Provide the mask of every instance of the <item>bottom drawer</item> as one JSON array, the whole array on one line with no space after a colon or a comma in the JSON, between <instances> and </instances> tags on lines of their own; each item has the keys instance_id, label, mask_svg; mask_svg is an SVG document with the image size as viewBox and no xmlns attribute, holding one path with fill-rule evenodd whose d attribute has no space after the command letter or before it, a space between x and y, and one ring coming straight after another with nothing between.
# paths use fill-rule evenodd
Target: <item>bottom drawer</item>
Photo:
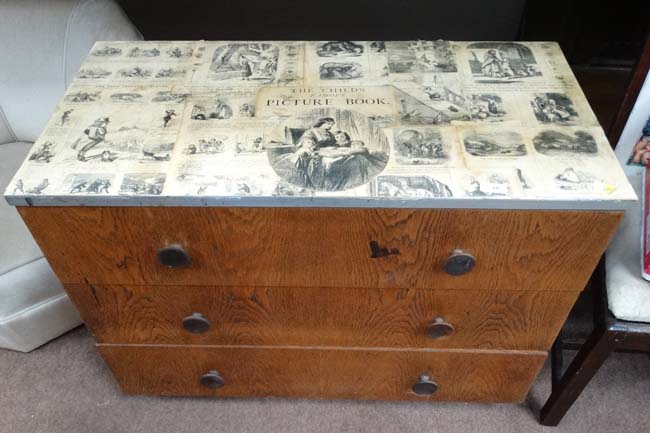
<instances>
[{"instance_id":1,"label":"bottom drawer","mask_svg":"<svg viewBox=\"0 0 650 433\"><path fill-rule=\"evenodd\" d=\"M523 400L544 361L546 352L526 352L407 350L238 346L172 346L116 345L100 344L98 347L124 392L135 394L216 396L231 397L257 397L264 396L322 398L340 398L382 400L443 400L497 402L517 402ZM432 394L418 395L412 386L420 382L419 391L431 391L436 387L419 379L426 375L438 386ZM206 385L218 386L223 380L223 386L213 389Z\"/></svg>"}]
</instances>

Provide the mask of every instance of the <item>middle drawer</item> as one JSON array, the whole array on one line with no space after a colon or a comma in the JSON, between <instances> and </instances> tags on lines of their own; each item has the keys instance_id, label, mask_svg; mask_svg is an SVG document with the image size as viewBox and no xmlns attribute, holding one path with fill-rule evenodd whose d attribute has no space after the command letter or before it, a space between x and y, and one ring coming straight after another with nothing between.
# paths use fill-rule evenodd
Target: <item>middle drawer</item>
<instances>
[{"instance_id":1,"label":"middle drawer","mask_svg":"<svg viewBox=\"0 0 650 433\"><path fill-rule=\"evenodd\" d=\"M531 291L437 290L332 288L260 288L188 286L66 285L66 289L99 343L130 344L163 344L321 346L548 350L578 295L574 292Z\"/></svg>"}]
</instances>

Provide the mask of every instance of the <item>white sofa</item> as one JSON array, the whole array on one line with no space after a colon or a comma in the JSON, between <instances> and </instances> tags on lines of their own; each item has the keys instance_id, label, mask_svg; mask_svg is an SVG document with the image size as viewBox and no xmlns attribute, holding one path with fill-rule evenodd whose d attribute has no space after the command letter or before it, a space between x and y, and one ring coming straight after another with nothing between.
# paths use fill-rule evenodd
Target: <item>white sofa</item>
<instances>
[{"instance_id":1,"label":"white sofa","mask_svg":"<svg viewBox=\"0 0 650 433\"><path fill-rule=\"evenodd\" d=\"M93 43L98 40L139 40L143 37L113 0L0 0L0 193L4 190L27 154L32 142L36 140L59 99L74 76ZM79 316L15 209L0 198L0 348L28 352L80 324Z\"/></svg>"}]
</instances>

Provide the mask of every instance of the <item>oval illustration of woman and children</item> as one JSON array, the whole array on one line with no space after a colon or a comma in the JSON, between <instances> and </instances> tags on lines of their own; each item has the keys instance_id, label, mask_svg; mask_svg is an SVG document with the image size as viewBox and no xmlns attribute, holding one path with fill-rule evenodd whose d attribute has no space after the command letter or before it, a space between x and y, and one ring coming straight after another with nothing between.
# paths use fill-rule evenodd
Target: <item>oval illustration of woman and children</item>
<instances>
[{"instance_id":1,"label":"oval illustration of woman and children","mask_svg":"<svg viewBox=\"0 0 650 433\"><path fill-rule=\"evenodd\" d=\"M318 109L292 117L284 128L284 138L269 143L268 155L270 163L277 174L284 180L299 187L322 191L339 191L354 188L369 182L382 172L388 162L389 154L389 145L388 140L382 129L364 115L348 110Z\"/></svg>"}]
</instances>

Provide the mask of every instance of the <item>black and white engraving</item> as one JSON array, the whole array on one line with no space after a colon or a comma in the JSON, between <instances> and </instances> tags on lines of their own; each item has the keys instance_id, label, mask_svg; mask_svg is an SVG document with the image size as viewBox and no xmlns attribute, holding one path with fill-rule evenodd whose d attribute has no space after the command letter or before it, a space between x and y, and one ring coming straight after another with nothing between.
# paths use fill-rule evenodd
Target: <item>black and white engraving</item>
<instances>
[{"instance_id":1,"label":"black and white engraving","mask_svg":"<svg viewBox=\"0 0 650 433\"><path fill-rule=\"evenodd\" d=\"M103 68L99 67L92 68L85 68L80 70L75 78L84 79L103 79L111 75L111 72Z\"/></svg>"},{"instance_id":2,"label":"black and white engraving","mask_svg":"<svg viewBox=\"0 0 650 433\"><path fill-rule=\"evenodd\" d=\"M610 209L634 198L633 192L557 44L534 42L357 41L137 41L96 43L6 190L9 203L20 205L129 206L318 206L388 208L435 207L521 208ZM645 128L634 155L650 155Z\"/></svg>"},{"instance_id":3,"label":"black and white engraving","mask_svg":"<svg viewBox=\"0 0 650 433\"><path fill-rule=\"evenodd\" d=\"M500 173L489 173L480 177L470 175L465 177L463 180L463 189L466 195L472 197L505 196L510 196L512 193L512 188L510 180L504 175Z\"/></svg>"},{"instance_id":4,"label":"black and white engraving","mask_svg":"<svg viewBox=\"0 0 650 433\"><path fill-rule=\"evenodd\" d=\"M598 177L591 173L571 167L568 167L554 177L555 185L562 190L577 192L594 192L597 184L604 184Z\"/></svg>"},{"instance_id":5,"label":"black and white engraving","mask_svg":"<svg viewBox=\"0 0 650 433\"><path fill-rule=\"evenodd\" d=\"M453 196L451 189L445 184L428 176L379 176L377 179L377 193L379 197L398 198L422 198L449 197Z\"/></svg>"},{"instance_id":6,"label":"black and white engraving","mask_svg":"<svg viewBox=\"0 0 650 433\"><path fill-rule=\"evenodd\" d=\"M152 174L136 173L125 174L122 181L119 192L120 194L143 195L160 195L162 192L166 177L165 173L154 173Z\"/></svg>"},{"instance_id":7,"label":"black and white engraving","mask_svg":"<svg viewBox=\"0 0 650 433\"><path fill-rule=\"evenodd\" d=\"M357 62L327 62L319 65L319 75L321 80L347 80L361 78L363 75L363 69L361 64Z\"/></svg>"},{"instance_id":8,"label":"black and white engraving","mask_svg":"<svg viewBox=\"0 0 650 433\"><path fill-rule=\"evenodd\" d=\"M253 104L249 103L244 103L240 105L239 110L239 117L247 118L251 118L255 116L255 107Z\"/></svg>"},{"instance_id":9,"label":"black and white engraving","mask_svg":"<svg viewBox=\"0 0 650 433\"><path fill-rule=\"evenodd\" d=\"M141 128L136 124L113 127L110 126L111 121L109 117L99 117L81 133L79 138L72 145L72 150L77 150L76 159L81 162L88 162L111 163L119 159L135 160L142 155L145 148L144 144L147 137L147 131Z\"/></svg>"},{"instance_id":10,"label":"black and white engraving","mask_svg":"<svg viewBox=\"0 0 650 433\"><path fill-rule=\"evenodd\" d=\"M245 196L254 195L262 195L264 186L264 182L260 178L242 177L234 177L236 178L220 176L214 176L217 182L215 186L216 191L211 192L207 189L203 191L203 195L207 192L212 194ZM198 194L202 196L202 192L199 189Z\"/></svg>"},{"instance_id":11,"label":"black and white engraving","mask_svg":"<svg viewBox=\"0 0 650 433\"><path fill-rule=\"evenodd\" d=\"M152 102L162 102L181 103L185 102L190 95L189 93L176 92L172 91L161 91L156 93L154 97L152 98Z\"/></svg>"},{"instance_id":12,"label":"black and white engraving","mask_svg":"<svg viewBox=\"0 0 650 433\"><path fill-rule=\"evenodd\" d=\"M24 194L24 183L23 179L17 179L13 186L12 190L12 194L16 195L20 194Z\"/></svg>"},{"instance_id":13,"label":"black and white engraving","mask_svg":"<svg viewBox=\"0 0 650 433\"><path fill-rule=\"evenodd\" d=\"M273 81L276 75L279 57L279 48L273 44L267 43L233 43L218 47L214 52L211 63L209 77L214 80L226 80L239 79L245 81L254 81L262 83L268 83Z\"/></svg>"},{"instance_id":14,"label":"black and white engraving","mask_svg":"<svg viewBox=\"0 0 650 433\"><path fill-rule=\"evenodd\" d=\"M418 87L414 88L395 89L395 93L397 102L397 108L402 122L407 124L428 125L436 125L447 124L454 120L462 120L467 121L471 120L471 116L467 109L467 102L464 96L446 87L435 88L431 87Z\"/></svg>"},{"instance_id":15,"label":"black and white engraving","mask_svg":"<svg viewBox=\"0 0 650 433\"><path fill-rule=\"evenodd\" d=\"M402 129L394 131L394 145L397 162L401 164L416 165L432 165L444 163L449 159L449 149L443 142L442 134L437 130L430 128L424 128L422 129Z\"/></svg>"},{"instance_id":16,"label":"black and white engraving","mask_svg":"<svg viewBox=\"0 0 650 433\"><path fill-rule=\"evenodd\" d=\"M520 81L534 77L541 76L541 72L534 56L530 48L520 43L508 42L476 42L468 45L467 47L470 57L469 61L471 72L480 81L494 83L503 83Z\"/></svg>"},{"instance_id":17,"label":"black and white engraving","mask_svg":"<svg viewBox=\"0 0 650 433\"><path fill-rule=\"evenodd\" d=\"M257 135L252 135L243 137L236 142L235 149L235 154L259 153L264 153L267 149L266 143L264 137Z\"/></svg>"},{"instance_id":18,"label":"black and white engraving","mask_svg":"<svg viewBox=\"0 0 650 433\"><path fill-rule=\"evenodd\" d=\"M316 52L319 57L351 56L355 57L364 54L364 47L362 44L350 41L331 41L329 42L319 43L316 48Z\"/></svg>"},{"instance_id":19,"label":"black and white engraving","mask_svg":"<svg viewBox=\"0 0 650 433\"><path fill-rule=\"evenodd\" d=\"M110 95L110 100L113 102L127 103L138 102L142 102L143 95L139 93L133 92L120 92L118 93L114 93Z\"/></svg>"},{"instance_id":20,"label":"black and white engraving","mask_svg":"<svg viewBox=\"0 0 650 433\"><path fill-rule=\"evenodd\" d=\"M115 47L106 46L106 47L101 48L97 49L92 52L92 55L98 57L116 57L121 55L122 53L122 49Z\"/></svg>"},{"instance_id":21,"label":"black and white engraving","mask_svg":"<svg viewBox=\"0 0 650 433\"><path fill-rule=\"evenodd\" d=\"M79 92L71 93L67 94L63 99L67 102L84 103L91 102L95 102L99 100L101 96L101 91L85 92L87 91L77 91Z\"/></svg>"},{"instance_id":22,"label":"black and white engraving","mask_svg":"<svg viewBox=\"0 0 650 433\"><path fill-rule=\"evenodd\" d=\"M134 66L136 67L122 69L118 71L118 76L122 78L133 79L142 79L151 77L153 72L151 69L146 68L139 66Z\"/></svg>"},{"instance_id":23,"label":"black and white engraving","mask_svg":"<svg viewBox=\"0 0 650 433\"><path fill-rule=\"evenodd\" d=\"M517 132L505 131L496 131L492 132L480 132L470 133L464 136L463 142L466 152L472 156L481 157L519 157L527 155L526 145L521 135Z\"/></svg>"},{"instance_id":24,"label":"black and white engraving","mask_svg":"<svg viewBox=\"0 0 650 433\"><path fill-rule=\"evenodd\" d=\"M171 160L171 153L175 145L175 141L158 140L157 142L148 143L143 146L142 155L140 159L141 162L163 162Z\"/></svg>"},{"instance_id":25,"label":"black and white engraving","mask_svg":"<svg viewBox=\"0 0 650 433\"><path fill-rule=\"evenodd\" d=\"M160 70L155 74L155 78L176 78L185 76L187 70L183 69L174 68L168 67L170 68L164 68Z\"/></svg>"},{"instance_id":26,"label":"black and white engraving","mask_svg":"<svg viewBox=\"0 0 650 433\"><path fill-rule=\"evenodd\" d=\"M389 154L389 142L382 129L364 115L349 110L327 109L318 109L294 116L286 124L283 135L268 143L268 156L272 167L281 178L294 185L315 190L332 191L346 190L368 183L386 167Z\"/></svg>"},{"instance_id":27,"label":"black and white engraving","mask_svg":"<svg viewBox=\"0 0 650 433\"><path fill-rule=\"evenodd\" d=\"M65 182L68 186L68 190L70 194L107 194L111 193L111 188L113 184L114 175L102 174L72 174L67 177Z\"/></svg>"},{"instance_id":28,"label":"black and white engraving","mask_svg":"<svg viewBox=\"0 0 650 433\"><path fill-rule=\"evenodd\" d=\"M369 47L371 51L371 52L380 53L385 53L386 51L386 43L383 41L372 41L369 43Z\"/></svg>"},{"instance_id":29,"label":"black and white engraving","mask_svg":"<svg viewBox=\"0 0 650 433\"><path fill-rule=\"evenodd\" d=\"M148 49L143 49L139 47L133 47L129 52L128 56L131 57L149 57L151 58L160 56L160 51L159 49L155 47Z\"/></svg>"},{"instance_id":30,"label":"black and white engraving","mask_svg":"<svg viewBox=\"0 0 650 433\"><path fill-rule=\"evenodd\" d=\"M233 115L233 110L230 104L220 99L216 99L212 104L194 104L191 114L191 119L196 120L212 120L210 119L219 120L230 119Z\"/></svg>"},{"instance_id":31,"label":"black and white engraving","mask_svg":"<svg viewBox=\"0 0 650 433\"><path fill-rule=\"evenodd\" d=\"M208 155L219 154L224 152L226 147L227 136L222 136L218 137L214 137L207 139L199 139L195 142L191 142L185 147L184 152L187 155Z\"/></svg>"},{"instance_id":32,"label":"black and white engraving","mask_svg":"<svg viewBox=\"0 0 650 433\"><path fill-rule=\"evenodd\" d=\"M193 49L188 47L183 48L181 47L174 47L167 50L166 53L170 58L173 58L178 59L191 57L193 54Z\"/></svg>"},{"instance_id":33,"label":"black and white engraving","mask_svg":"<svg viewBox=\"0 0 650 433\"><path fill-rule=\"evenodd\" d=\"M36 182L30 186L24 183L23 179L18 179L14 185L13 194L22 194L39 195L43 193L50 185L49 178L43 178L40 182Z\"/></svg>"},{"instance_id":34,"label":"black and white engraving","mask_svg":"<svg viewBox=\"0 0 650 433\"><path fill-rule=\"evenodd\" d=\"M64 126L69 122L71 114L74 112L74 109L66 109L61 115L60 122L60 126Z\"/></svg>"},{"instance_id":35,"label":"black and white engraving","mask_svg":"<svg viewBox=\"0 0 650 433\"><path fill-rule=\"evenodd\" d=\"M49 141L45 141L44 143L40 144L38 148L33 152L29 155L28 160L30 161L42 163L50 163L55 154L53 150L55 146L53 142Z\"/></svg>"},{"instance_id":36,"label":"black and white engraving","mask_svg":"<svg viewBox=\"0 0 650 433\"><path fill-rule=\"evenodd\" d=\"M397 41L393 42L386 42L385 47L388 54L388 67L390 73L416 73L439 72L456 72L457 68L449 42L443 41Z\"/></svg>"},{"instance_id":37,"label":"black and white engraving","mask_svg":"<svg viewBox=\"0 0 650 433\"><path fill-rule=\"evenodd\" d=\"M173 118L177 116L176 110L172 109L167 109L162 119L163 121L163 127L167 128L171 121L172 123Z\"/></svg>"},{"instance_id":38,"label":"black and white engraving","mask_svg":"<svg viewBox=\"0 0 650 433\"><path fill-rule=\"evenodd\" d=\"M184 184L183 188L187 191L191 191L191 195L203 196L207 195L212 196L256 196L271 195L269 189L272 185L267 176L226 176L220 175L212 176L200 175L182 174L176 178L180 182Z\"/></svg>"},{"instance_id":39,"label":"black and white engraving","mask_svg":"<svg viewBox=\"0 0 650 433\"><path fill-rule=\"evenodd\" d=\"M555 156L597 155L598 151L598 146L593 136L587 132L583 131L576 131L572 134L569 132L562 132L554 130L548 130L541 132L533 138L533 144L536 150L544 155Z\"/></svg>"},{"instance_id":40,"label":"black and white engraving","mask_svg":"<svg viewBox=\"0 0 650 433\"><path fill-rule=\"evenodd\" d=\"M397 107L402 121L409 124L430 125L448 124L452 122L498 122L503 120L507 114L503 100L500 96L493 94L478 94L464 95L445 86L396 87Z\"/></svg>"},{"instance_id":41,"label":"black and white engraving","mask_svg":"<svg viewBox=\"0 0 650 433\"><path fill-rule=\"evenodd\" d=\"M469 112L472 120L478 121L491 120L498 120L504 117L506 114L502 98L500 96L492 94L474 94L466 97L466 108Z\"/></svg>"},{"instance_id":42,"label":"black and white engraving","mask_svg":"<svg viewBox=\"0 0 650 433\"><path fill-rule=\"evenodd\" d=\"M105 141L108 125L111 120L107 117L97 119L83 131L83 135L73 144L72 148L75 150L79 149L77 155L77 160L84 162L86 162L92 159L98 159L104 162L111 162L115 160L116 156L109 150L105 150L98 154L88 156L87 153L88 152Z\"/></svg>"},{"instance_id":43,"label":"black and white engraving","mask_svg":"<svg viewBox=\"0 0 650 433\"><path fill-rule=\"evenodd\" d=\"M272 196L281 197L298 197L309 196L313 193L308 189L303 187L299 187L290 183L283 181L279 181L275 187L272 192Z\"/></svg>"},{"instance_id":44,"label":"black and white engraving","mask_svg":"<svg viewBox=\"0 0 650 433\"><path fill-rule=\"evenodd\" d=\"M573 105L573 101L566 95L559 93L543 93L536 94L530 102L534 113L537 120L543 123L554 124L566 124L577 120L578 114Z\"/></svg>"},{"instance_id":45,"label":"black and white engraving","mask_svg":"<svg viewBox=\"0 0 650 433\"><path fill-rule=\"evenodd\" d=\"M516 168L515 171L517 179L519 183L523 190L527 190L532 188L532 185L529 177L528 176L524 174L523 170L519 168Z\"/></svg>"}]
</instances>

